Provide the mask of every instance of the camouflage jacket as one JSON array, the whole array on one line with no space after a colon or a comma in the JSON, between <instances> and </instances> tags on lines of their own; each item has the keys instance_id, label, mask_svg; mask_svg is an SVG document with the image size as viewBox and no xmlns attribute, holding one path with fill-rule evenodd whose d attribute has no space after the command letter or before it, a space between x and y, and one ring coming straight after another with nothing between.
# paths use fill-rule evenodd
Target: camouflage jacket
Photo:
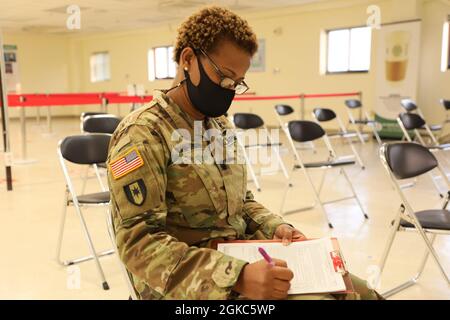
<instances>
[{"instance_id":1,"label":"camouflage jacket","mask_svg":"<svg viewBox=\"0 0 450 320\"><path fill-rule=\"evenodd\" d=\"M184 128L188 133L193 131L193 119L183 111L164 93L157 91L152 102L130 114L122 121L112 137L108 161L108 182L111 194L112 212L119 255L131 275L136 291L141 299L228 299L242 269L247 262L222 254L213 248L213 240L228 240L258 238L272 238L275 228L285 222L277 215L273 214L254 200L252 193L247 190L246 164L192 164L174 163L172 153L177 146L173 139L173 131ZM232 127L225 117L207 120L207 127L225 131ZM236 138L227 142L236 145Z\"/></svg>"}]
</instances>

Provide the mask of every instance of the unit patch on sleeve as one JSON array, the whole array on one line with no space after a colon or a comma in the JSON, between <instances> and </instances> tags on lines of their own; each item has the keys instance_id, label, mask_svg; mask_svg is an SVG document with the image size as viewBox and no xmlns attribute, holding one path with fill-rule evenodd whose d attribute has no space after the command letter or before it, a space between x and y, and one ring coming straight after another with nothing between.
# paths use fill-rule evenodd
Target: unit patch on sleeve
<instances>
[{"instance_id":1,"label":"unit patch on sleeve","mask_svg":"<svg viewBox=\"0 0 450 320\"><path fill-rule=\"evenodd\" d=\"M133 182L123 187L127 198L131 203L135 205L140 206L145 202L147 191L144 181L141 179L138 180Z\"/></svg>"}]
</instances>

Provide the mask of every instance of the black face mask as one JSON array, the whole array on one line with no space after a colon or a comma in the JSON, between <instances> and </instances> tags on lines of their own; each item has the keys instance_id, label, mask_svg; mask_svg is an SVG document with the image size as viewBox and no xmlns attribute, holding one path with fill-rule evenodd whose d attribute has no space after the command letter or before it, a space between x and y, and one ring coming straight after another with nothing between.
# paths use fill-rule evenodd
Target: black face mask
<instances>
[{"instance_id":1,"label":"black face mask","mask_svg":"<svg viewBox=\"0 0 450 320\"><path fill-rule=\"evenodd\" d=\"M188 95L194 107L205 116L213 118L224 115L228 110L235 95L235 91L230 89L223 88L211 80L206 73L199 58L197 58L200 74L200 81L197 87L195 86L190 79L189 74L186 70L184 70L187 86Z\"/></svg>"}]
</instances>

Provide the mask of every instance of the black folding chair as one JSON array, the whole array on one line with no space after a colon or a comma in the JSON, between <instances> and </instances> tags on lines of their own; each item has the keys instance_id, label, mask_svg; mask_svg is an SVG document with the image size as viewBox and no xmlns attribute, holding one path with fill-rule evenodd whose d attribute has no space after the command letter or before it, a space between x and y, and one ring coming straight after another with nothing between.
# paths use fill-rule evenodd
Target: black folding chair
<instances>
[{"instance_id":1,"label":"black folding chair","mask_svg":"<svg viewBox=\"0 0 450 320\"><path fill-rule=\"evenodd\" d=\"M417 113L422 119L426 119L425 118L421 110L413 100L409 99L404 99L400 101L403 108L404 108L406 112L411 113ZM421 129L420 127L419 130L425 130L432 140L434 144L439 144L435 135L434 136L434 132L440 132L442 129L442 125L428 125L426 122Z\"/></svg>"},{"instance_id":2,"label":"black folding chair","mask_svg":"<svg viewBox=\"0 0 450 320\"><path fill-rule=\"evenodd\" d=\"M242 148L244 157L247 163L251 177L256 186L258 191L262 191L250 158L246 151L248 150L264 147L266 148L270 148L275 154L276 159L286 179L289 179L288 173L281 157L278 148L282 145L279 142L275 143L272 142L271 138L262 118L255 114L251 113L237 113L233 115L233 120L234 126L238 129L236 133L237 141L240 147ZM257 139L248 143L245 142L245 134L247 130L255 130L258 129L263 130L266 142L260 142L257 136L253 137Z\"/></svg>"},{"instance_id":3,"label":"black folding chair","mask_svg":"<svg viewBox=\"0 0 450 320\"><path fill-rule=\"evenodd\" d=\"M326 108L315 108L313 111L313 117L319 122L325 122L336 121L340 130L335 134L330 135L326 134L328 138L342 138L350 147L352 151L353 155L339 157L339 159L350 158L348 157L355 158L362 169L365 169L365 166L359 154L353 145L352 138L357 137L357 134L355 133L348 132L340 118L333 110ZM336 153L333 148L333 152ZM330 145L331 147L331 140Z\"/></svg>"},{"instance_id":4,"label":"black folding chair","mask_svg":"<svg viewBox=\"0 0 450 320\"><path fill-rule=\"evenodd\" d=\"M297 119L293 119L294 110L291 106L284 104L279 104L275 106L275 114L278 122L284 133L286 127L289 121L285 119L295 120L299 120ZM316 153L316 149L314 143L315 142L310 141L312 142L302 143L299 147L299 149L312 149L313 152Z\"/></svg>"},{"instance_id":5,"label":"black folding chair","mask_svg":"<svg viewBox=\"0 0 450 320\"><path fill-rule=\"evenodd\" d=\"M89 113L83 113L82 116L81 129L82 133L98 133L113 134L119 124L121 119L112 114L100 113L96 113L93 112ZM107 189L101 178L99 168L106 169L106 163L98 163L100 164L95 164L91 167L94 169L95 175L103 191L106 191ZM84 193L89 175L89 171L90 167L88 165L84 174L82 187L81 192Z\"/></svg>"},{"instance_id":6,"label":"black folding chair","mask_svg":"<svg viewBox=\"0 0 450 320\"><path fill-rule=\"evenodd\" d=\"M89 116L102 115L107 115L107 113L103 112L82 112L80 116L80 124L81 132L83 132L83 122L85 118Z\"/></svg>"},{"instance_id":7,"label":"black folding chair","mask_svg":"<svg viewBox=\"0 0 450 320\"><path fill-rule=\"evenodd\" d=\"M315 202L312 206L300 208L284 212L284 208L289 188L286 188L283 198L280 210L281 214L288 214L308 210L314 208L317 203L327 221L330 228L334 228L328 218L324 205L351 199L355 199L365 218L368 219L368 215L364 210L351 182L344 168L346 166L356 165L354 160L338 160L323 129L319 124L311 121L289 121L286 134L290 136L290 144L295 157L295 162L289 183L290 187L294 171L300 169L303 173L314 194ZM348 184L352 194L351 196L329 201L321 201L321 193L325 179L326 171L334 168L338 168ZM321 138L323 139L327 148L329 155L328 159L322 162L306 163L305 162L296 148L293 141L302 142L313 141ZM323 175L318 190L314 185L307 169L320 169L325 170L325 174Z\"/></svg>"},{"instance_id":8,"label":"black folding chair","mask_svg":"<svg viewBox=\"0 0 450 320\"><path fill-rule=\"evenodd\" d=\"M91 134L89 135L82 135L70 136L60 141L57 152L64 176L65 180L65 195L57 246L56 258L59 264L66 266L72 265L91 260L94 260L102 282L103 289L108 290L109 286L105 278L104 273L99 261L99 257L112 254L115 250L109 250L97 253L94 247L91 236L88 230L81 208L88 207L100 207L105 206L109 212L110 192L106 191L88 194L77 195L71 179L69 173L66 162L74 164L88 166L106 162L108 154L108 149L111 135L105 134ZM73 206L81 224L90 252L89 256L63 261L61 258L61 250L65 224L65 220L68 206Z\"/></svg>"},{"instance_id":9,"label":"black folding chair","mask_svg":"<svg viewBox=\"0 0 450 320\"><path fill-rule=\"evenodd\" d=\"M365 125L370 127L379 145L382 143L379 135L377 130L377 126L381 124L370 118L366 110L364 110L361 101L354 99L350 99L345 101L345 105L347 106L347 111L350 123L354 128L362 144L366 143L365 142L363 135L359 128L360 125ZM353 112L356 110L360 110L362 113L362 118L357 120L356 121Z\"/></svg>"},{"instance_id":10,"label":"black folding chair","mask_svg":"<svg viewBox=\"0 0 450 320\"><path fill-rule=\"evenodd\" d=\"M424 146L414 143L407 142L405 143L397 143L385 144L380 150L380 157L385 168L402 202L399 210L395 218L392 222L392 228L384 251L380 263L381 274L385 267L386 261L393 243L395 237L398 231L411 231L418 232L426 246L426 252L420 264L418 272L412 279L394 288L383 294L387 298L417 283L425 267L429 254L431 254L447 284L450 284L450 280L444 269L440 260L433 246L437 234L450 234L450 211L447 210L450 196L450 192L448 192L442 207L442 209L434 209L419 211L414 211L402 190L399 181L418 177L437 169L445 180L450 190L450 183L434 155ZM428 238L427 234L431 234L431 239Z\"/></svg>"},{"instance_id":11,"label":"black folding chair","mask_svg":"<svg viewBox=\"0 0 450 320\"><path fill-rule=\"evenodd\" d=\"M98 115L91 115L83 117L82 126L82 132L87 133L102 133L113 134L119 124L121 120L120 118L110 114L102 114Z\"/></svg>"}]
</instances>

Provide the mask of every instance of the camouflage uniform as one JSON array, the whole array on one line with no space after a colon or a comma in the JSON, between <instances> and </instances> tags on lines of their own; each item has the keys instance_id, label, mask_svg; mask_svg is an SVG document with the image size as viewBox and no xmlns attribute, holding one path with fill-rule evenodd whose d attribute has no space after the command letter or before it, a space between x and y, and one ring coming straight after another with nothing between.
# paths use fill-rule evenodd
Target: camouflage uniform
<instances>
[{"instance_id":1,"label":"camouflage uniform","mask_svg":"<svg viewBox=\"0 0 450 320\"><path fill-rule=\"evenodd\" d=\"M223 254L213 249L213 240L226 240L264 238L271 239L276 228L285 222L277 215L273 214L254 200L251 192L247 190L246 168L244 164L235 164L223 166L214 164L173 164L171 154L177 141L172 141L172 132L178 129L185 129L193 135L193 119L183 111L164 93L157 91L152 102L146 106L133 112L122 121L112 137L108 162L108 181L111 193L112 211L119 254L131 276L139 298L144 299L228 299L233 297L232 289L246 262ZM206 122L206 127L223 131L231 127L224 116ZM193 146L198 148L208 146L206 141L202 146ZM128 161L129 165L123 165L124 161ZM235 138L231 143L236 144Z\"/></svg>"}]
</instances>

